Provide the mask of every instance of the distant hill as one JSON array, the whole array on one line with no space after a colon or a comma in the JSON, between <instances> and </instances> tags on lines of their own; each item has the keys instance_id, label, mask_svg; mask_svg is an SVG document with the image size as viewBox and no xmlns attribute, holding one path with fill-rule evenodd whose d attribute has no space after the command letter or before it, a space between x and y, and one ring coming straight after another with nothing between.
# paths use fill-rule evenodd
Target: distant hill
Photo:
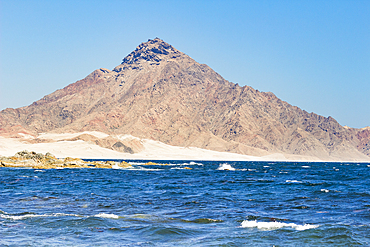
<instances>
[{"instance_id":1,"label":"distant hill","mask_svg":"<svg viewBox=\"0 0 370 247\"><path fill-rule=\"evenodd\" d=\"M356 129L341 126L335 119L306 112L279 99L272 93L260 92L248 86L241 87L226 80L205 64L199 64L192 58L157 38L141 44L132 52L124 58L122 63L112 70L104 69L95 70L85 78L52 93L28 106L15 109L8 108L0 112L0 135L11 137L19 133L36 134L51 131L61 133L66 132L99 131L109 134L129 134L136 137L157 140L171 145L187 147L196 147L213 150L260 156L275 153L280 153L301 156L310 156L325 160L370 160L370 128Z\"/></svg>"}]
</instances>

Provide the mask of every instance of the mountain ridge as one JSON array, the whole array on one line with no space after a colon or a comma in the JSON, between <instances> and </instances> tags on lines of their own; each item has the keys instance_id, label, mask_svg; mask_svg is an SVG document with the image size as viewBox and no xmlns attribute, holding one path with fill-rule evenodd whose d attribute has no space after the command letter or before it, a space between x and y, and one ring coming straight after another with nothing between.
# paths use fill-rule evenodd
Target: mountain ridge
<instances>
[{"instance_id":1,"label":"mountain ridge","mask_svg":"<svg viewBox=\"0 0 370 247\"><path fill-rule=\"evenodd\" d=\"M260 92L249 86L240 86L228 81L205 64L200 64L157 37L139 45L136 49L125 57L120 64L111 70L101 68L94 71L85 78L69 85L48 95L28 106L15 109L8 108L0 112L0 135L10 134L13 129L22 128L29 133L82 131L93 130L113 134L128 134L141 138L153 139L175 146L194 147L259 156L277 153L311 156L326 160L340 160L344 159L363 160L370 159L370 130L346 128L340 125L335 119L307 112L280 99L270 92Z\"/></svg>"}]
</instances>

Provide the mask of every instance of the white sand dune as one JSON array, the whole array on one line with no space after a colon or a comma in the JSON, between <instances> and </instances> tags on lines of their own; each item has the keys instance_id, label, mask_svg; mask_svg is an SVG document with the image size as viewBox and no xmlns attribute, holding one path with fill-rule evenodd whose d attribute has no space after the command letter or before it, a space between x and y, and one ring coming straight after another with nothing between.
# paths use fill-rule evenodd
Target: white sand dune
<instances>
[{"instance_id":1,"label":"white sand dune","mask_svg":"<svg viewBox=\"0 0 370 247\"><path fill-rule=\"evenodd\" d=\"M94 131L83 131L85 132L69 133L42 133L37 137L40 139L49 139L57 141L65 139L71 139L83 134L88 134L94 136L98 138L104 138L109 136L109 135L102 132Z\"/></svg>"},{"instance_id":2,"label":"white sand dune","mask_svg":"<svg viewBox=\"0 0 370 247\"><path fill-rule=\"evenodd\" d=\"M128 135L115 136L122 140L127 139L138 139L144 145L144 150L134 154L120 152L98 146L93 143L80 140L72 141L66 141L66 140L77 137L82 134L87 134L92 135L98 138L104 138L110 136L104 133L95 131L87 131L78 133L64 133L60 134L52 133L42 133L36 138L41 139L50 140L53 142L37 143L30 143L29 140L35 138L31 136L23 136L23 138L10 138L0 137L0 156L11 156L18 152L23 150L34 151L38 153L44 153L49 152L60 158L71 157L80 158L103 159L123 159L146 160L198 160L233 161L282 161L291 160L293 158L279 153L261 157L238 154L234 153L220 152L202 149L194 147L180 147L168 145L157 141L145 139L141 139ZM295 158L292 160L300 160Z\"/></svg>"},{"instance_id":3,"label":"white sand dune","mask_svg":"<svg viewBox=\"0 0 370 247\"><path fill-rule=\"evenodd\" d=\"M189 148L172 146L156 141L143 139L141 141L144 147L143 151L134 154L124 153L101 147L97 145L80 140L74 141L64 141L62 140L73 138L83 134L89 134L101 138L109 136L100 132L84 132L80 133L74 133L56 134L46 133L38 136L39 139L50 139L56 142L44 143L30 143L25 140L18 138L10 138L0 137L0 156L13 156L16 152L24 150L33 151L40 153L50 152L59 158L71 157L82 158L107 159L133 159L156 160L238 160L242 161L247 160L260 160L259 157L231 153L211 151L198 148L190 147ZM121 136L122 139L136 137L127 136Z\"/></svg>"}]
</instances>

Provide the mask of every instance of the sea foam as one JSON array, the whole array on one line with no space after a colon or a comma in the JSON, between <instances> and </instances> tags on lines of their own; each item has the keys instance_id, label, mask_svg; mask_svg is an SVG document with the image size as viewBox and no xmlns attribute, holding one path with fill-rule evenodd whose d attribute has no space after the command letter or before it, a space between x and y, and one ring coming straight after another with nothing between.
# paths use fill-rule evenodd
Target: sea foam
<instances>
[{"instance_id":1,"label":"sea foam","mask_svg":"<svg viewBox=\"0 0 370 247\"><path fill-rule=\"evenodd\" d=\"M308 225L310 224L298 225L293 223L273 222L264 222L250 221L246 220L242 222L241 227L246 228L256 228L264 230L273 230L281 228L292 228L299 231L304 230L311 229L319 227L319 225Z\"/></svg>"},{"instance_id":2,"label":"sea foam","mask_svg":"<svg viewBox=\"0 0 370 247\"><path fill-rule=\"evenodd\" d=\"M302 181L294 180L286 180L287 183L302 183Z\"/></svg>"},{"instance_id":3,"label":"sea foam","mask_svg":"<svg viewBox=\"0 0 370 247\"><path fill-rule=\"evenodd\" d=\"M16 215L0 214L0 218L6 219L17 220L22 220L27 218L31 218L48 217L55 217L68 216L81 217L80 215L74 214L73 214L55 213L53 214L32 214Z\"/></svg>"},{"instance_id":4,"label":"sea foam","mask_svg":"<svg viewBox=\"0 0 370 247\"><path fill-rule=\"evenodd\" d=\"M234 168L230 165L226 163L224 163L220 165L217 169L218 170L233 170L234 172L235 168Z\"/></svg>"},{"instance_id":5,"label":"sea foam","mask_svg":"<svg viewBox=\"0 0 370 247\"><path fill-rule=\"evenodd\" d=\"M203 164L201 163L199 163L191 161L191 162L187 164L192 165L196 165L203 166ZM188 163L183 163L186 164Z\"/></svg>"},{"instance_id":6,"label":"sea foam","mask_svg":"<svg viewBox=\"0 0 370 247\"><path fill-rule=\"evenodd\" d=\"M96 217L105 218L118 219L119 217L118 215L112 214L100 213L94 216Z\"/></svg>"}]
</instances>

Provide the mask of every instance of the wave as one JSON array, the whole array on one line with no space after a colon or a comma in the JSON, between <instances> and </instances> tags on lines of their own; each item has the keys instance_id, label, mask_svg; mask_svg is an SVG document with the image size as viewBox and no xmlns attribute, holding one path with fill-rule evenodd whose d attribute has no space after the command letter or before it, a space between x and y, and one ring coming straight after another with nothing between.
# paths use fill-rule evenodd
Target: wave
<instances>
[{"instance_id":1,"label":"wave","mask_svg":"<svg viewBox=\"0 0 370 247\"><path fill-rule=\"evenodd\" d=\"M6 219L17 220L22 220L28 218L49 217L54 217L69 216L78 217L82 217L81 215L73 214L56 213L52 214L33 214L29 213L31 214L16 215L0 214L0 218Z\"/></svg>"},{"instance_id":2,"label":"wave","mask_svg":"<svg viewBox=\"0 0 370 247\"><path fill-rule=\"evenodd\" d=\"M302 181L294 180L286 180L287 183L302 183Z\"/></svg>"},{"instance_id":3,"label":"wave","mask_svg":"<svg viewBox=\"0 0 370 247\"><path fill-rule=\"evenodd\" d=\"M58 217L63 217L68 216L84 218L87 217L95 217L106 218L117 219L120 217L119 216L114 214L100 213L93 216L86 216L75 214L58 213L48 214L40 214L26 213L14 215L12 214L6 214L4 211L1 215L0 213L0 218L6 219L17 220L22 220L28 218L39 218Z\"/></svg>"},{"instance_id":4,"label":"wave","mask_svg":"<svg viewBox=\"0 0 370 247\"><path fill-rule=\"evenodd\" d=\"M224 164L220 164L220 166L216 169L219 170L230 170L234 171L236 169L234 168L230 165L226 163L222 163Z\"/></svg>"},{"instance_id":5,"label":"wave","mask_svg":"<svg viewBox=\"0 0 370 247\"><path fill-rule=\"evenodd\" d=\"M244 228L256 228L264 230L273 230L283 228L292 228L299 231L304 230L313 229L319 227L319 225L312 225L308 224L300 225L292 223L274 222L257 222L256 220L252 221L251 221L246 220L241 223L241 227Z\"/></svg>"},{"instance_id":6,"label":"wave","mask_svg":"<svg viewBox=\"0 0 370 247\"><path fill-rule=\"evenodd\" d=\"M194 165L205 166L201 163L199 163L191 161L191 162L187 164L189 165ZM183 163L186 164L188 163Z\"/></svg>"},{"instance_id":7,"label":"wave","mask_svg":"<svg viewBox=\"0 0 370 247\"><path fill-rule=\"evenodd\" d=\"M205 224L217 223L224 222L221 220L219 220L207 218L198 218L200 219L188 220L184 220L184 222L190 223Z\"/></svg>"},{"instance_id":8,"label":"wave","mask_svg":"<svg viewBox=\"0 0 370 247\"><path fill-rule=\"evenodd\" d=\"M119 217L118 215L112 214L100 213L96 215L95 216L95 217L106 218L114 219L118 219Z\"/></svg>"}]
</instances>

